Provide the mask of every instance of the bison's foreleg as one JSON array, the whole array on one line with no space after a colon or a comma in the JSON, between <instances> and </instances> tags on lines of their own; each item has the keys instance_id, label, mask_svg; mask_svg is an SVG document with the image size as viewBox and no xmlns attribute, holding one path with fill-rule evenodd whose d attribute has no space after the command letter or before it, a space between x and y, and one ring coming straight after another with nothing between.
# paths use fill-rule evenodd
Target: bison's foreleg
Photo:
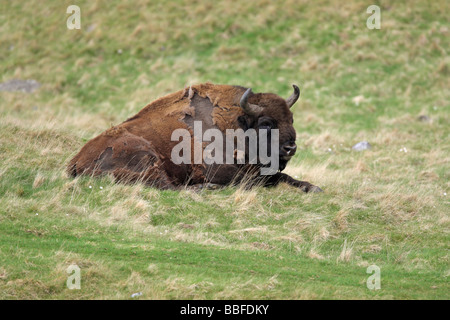
<instances>
[{"instance_id":1,"label":"bison's foreleg","mask_svg":"<svg viewBox=\"0 0 450 320\"><path fill-rule=\"evenodd\" d=\"M310 182L296 180L289 176L289 175L279 172L275 174L270 176L265 176L264 181L264 186L275 186L279 184L280 183L286 183L290 185L301 189L305 192L322 192L324 191L320 188L316 186L309 183Z\"/></svg>"}]
</instances>

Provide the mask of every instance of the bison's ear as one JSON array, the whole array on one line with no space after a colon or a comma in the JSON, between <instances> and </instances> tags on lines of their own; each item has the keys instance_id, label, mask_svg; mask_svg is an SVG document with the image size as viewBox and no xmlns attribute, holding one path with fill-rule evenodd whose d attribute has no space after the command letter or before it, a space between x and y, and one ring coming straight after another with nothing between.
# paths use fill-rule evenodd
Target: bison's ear
<instances>
[{"instance_id":1,"label":"bison's ear","mask_svg":"<svg viewBox=\"0 0 450 320\"><path fill-rule=\"evenodd\" d=\"M300 91L299 87L294 84L293 83L294 93L287 99L286 100L287 105L290 109L293 106L298 99L300 95Z\"/></svg>"},{"instance_id":2,"label":"bison's ear","mask_svg":"<svg viewBox=\"0 0 450 320\"><path fill-rule=\"evenodd\" d=\"M260 106L253 104L248 103L248 99L250 94L252 90L250 87L249 89L247 89L243 95L240 100L240 105L241 107L247 115L251 116L255 116L261 112L262 110L262 108Z\"/></svg>"}]
</instances>

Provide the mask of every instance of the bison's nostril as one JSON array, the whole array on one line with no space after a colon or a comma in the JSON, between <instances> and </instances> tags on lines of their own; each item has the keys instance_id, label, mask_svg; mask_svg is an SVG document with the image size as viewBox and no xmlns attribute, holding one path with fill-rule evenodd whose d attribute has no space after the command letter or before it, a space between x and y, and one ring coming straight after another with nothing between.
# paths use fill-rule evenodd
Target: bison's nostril
<instances>
[{"instance_id":1,"label":"bison's nostril","mask_svg":"<svg viewBox=\"0 0 450 320\"><path fill-rule=\"evenodd\" d=\"M288 154L286 155L291 155L295 154L297 147L295 144L293 145L287 145L283 146L284 151Z\"/></svg>"}]
</instances>

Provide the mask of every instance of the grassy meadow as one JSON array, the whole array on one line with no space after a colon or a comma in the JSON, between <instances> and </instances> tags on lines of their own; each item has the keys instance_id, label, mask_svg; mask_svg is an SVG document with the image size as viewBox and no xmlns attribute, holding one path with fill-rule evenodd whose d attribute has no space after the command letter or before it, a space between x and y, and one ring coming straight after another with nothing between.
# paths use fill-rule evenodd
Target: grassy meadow
<instances>
[{"instance_id":1,"label":"grassy meadow","mask_svg":"<svg viewBox=\"0 0 450 320\"><path fill-rule=\"evenodd\" d=\"M35 92L0 91L0 299L131 299L132 293L143 293L134 299L450 299L449 265L450 57L449 1L241 1L49 1L0 1L0 81L35 79L42 85ZM324 194L307 194L283 184L275 188L162 191L139 184L127 185L114 183L111 178L67 177L65 165L89 139L130 117L154 99L196 83L207 82L248 86L255 92L272 92L288 98L295 82L303 92L293 111L299 149L284 172L322 187ZM381 7L381 30L369 30L366 25L368 5L377 4ZM68 30L66 8L73 3L81 8L81 30ZM66 284L71 263L81 268L81 290L69 290ZM369 290L366 285L370 264L381 269L381 290ZM359 141L368 141L373 148L358 153L350 148Z\"/></svg>"}]
</instances>

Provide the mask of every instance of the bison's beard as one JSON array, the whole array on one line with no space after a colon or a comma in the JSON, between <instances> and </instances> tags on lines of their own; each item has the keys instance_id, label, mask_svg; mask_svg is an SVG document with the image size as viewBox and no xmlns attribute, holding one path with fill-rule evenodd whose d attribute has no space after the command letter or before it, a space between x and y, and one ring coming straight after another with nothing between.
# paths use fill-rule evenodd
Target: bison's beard
<instances>
[{"instance_id":1,"label":"bison's beard","mask_svg":"<svg viewBox=\"0 0 450 320\"><path fill-rule=\"evenodd\" d=\"M290 159L287 160L282 158L281 156L279 159L278 171L279 169L280 173L282 171L285 169ZM271 164L267 164L265 165L259 164L263 167L269 167L270 165Z\"/></svg>"},{"instance_id":2,"label":"bison's beard","mask_svg":"<svg viewBox=\"0 0 450 320\"><path fill-rule=\"evenodd\" d=\"M277 157L278 155L278 169L280 172L284 170L292 156L288 156L279 151L274 154L272 154L270 149L270 145L269 144L268 154L270 154L270 158L272 162L273 157ZM262 167L271 167L271 163L265 164L261 164L261 160L258 156L257 159L257 166ZM246 143L246 147L245 158L246 163L251 163L253 162L249 161L249 156L248 143ZM259 149L257 152L259 153Z\"/></svg>"},{"instance_id":3,"label":"bison's beard","mask_svg":"<svg viewBox=\"0 0 450 320\"><path fill-rule=\"evenodd\" d=\"M280 172L284 170L287 165L287 164L289 160L285 160L280 158L279 161L279 170Z\"/></svg>"}]
</instances>

